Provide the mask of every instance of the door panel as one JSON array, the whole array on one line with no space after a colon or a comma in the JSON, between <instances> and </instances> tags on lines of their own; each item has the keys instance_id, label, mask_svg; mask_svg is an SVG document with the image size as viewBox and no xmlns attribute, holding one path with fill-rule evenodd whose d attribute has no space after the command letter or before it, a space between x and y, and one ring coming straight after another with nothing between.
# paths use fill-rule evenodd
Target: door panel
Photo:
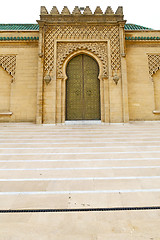
<instances>
[{"instance_id":1,"label":"door panel","mask_svg":"<svg viewBox=\"0 0 160 240\"><path fill-rule=\"evenodd\" d=\"M71 60L68 65L67 68L67 72L68 80L67 78L66 96L67 104L66 115L66 119L69 120L82 120L83 118L82 111L83 113L83 90L82 71L82 55L79 55Z\"/></svg>"},{"instance_id":2,"label":"door panel","mask_svg":"<svg viewBox=\"0 0 160 240\"><path fill-rule=\"evenodd\" d=\"M93 120L100 119L100 83L98 79L98 71L99 71L97 62L93 59L90 57L86 55L79 55L72 59L69 63L67 67L67 75L68 77L66 85L66 120Z\"/></svg>"},{"instance_id":3,"label":"door panel","mask_svg":"<svg viewBox=\"0 0 160 240\"><path fill-rule=\"evenodd\" d=\"M85 114L84 119L90 119L94 120L95 119L100 119L100 81L98 80L98 76L99 72L98 65L96 61L90 57L86 55L84 55L84 102Z\"/></svg>"}]
</instances>

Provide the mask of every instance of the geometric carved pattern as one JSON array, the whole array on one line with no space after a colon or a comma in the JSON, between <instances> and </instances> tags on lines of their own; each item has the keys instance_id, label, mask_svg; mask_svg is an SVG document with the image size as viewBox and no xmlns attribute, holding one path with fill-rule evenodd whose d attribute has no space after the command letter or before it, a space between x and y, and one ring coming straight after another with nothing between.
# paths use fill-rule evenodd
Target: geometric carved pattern
<instances>
[{"instance_id":1,"label":"geometric carved pattern","mask_svg":"<svg viewBox=\"0 0 160 240\"><path fill-rule=\"evenodd\" d=\"M121 68L120 53L119 31L119 30L118 26L106 26L102 25L96 26L69 25L63 26L58 25L54 26L46 26L44 30L45 34L44 39L45 37L45 48L44 71L46 72L50 72L53 70L54 66L54 40L92 40L94 45L94 40L104 40L106 41L110 39L111 45L111 66L112 70L117 70ZM104 48L104 54L106 54L106 50ZM102 58L104 58L103 55ZM107 62L107 57L106 60Z\"/></svg>"},{"instance_id":2,"label":"geometric carved pattern","mask_svg":"<svg viewBox=\"0 0 160 240\"><path fill-rule=\"evenodd\" d=\"M113 27L111 33L110 39L111 43L111 66L112 70L119 70L121 67L120 52L120 43L119 32L119 28L117 27Z\"/></svg>"},{"instance_id":3,"label":"geometric carved pattern","mask_svg":"<svg viewBox=\"0 0 160 240\"><path fill-rule=\"evenodd\" d=\"M104 40L109 37L111 28L110 26L84 26L80 25L74 26L71 25L67 26L60 26L54 27L53 32L55 38L60 39L98 39L98 40L102 39Z\"/></svg>"},{"instance_id":4,"label":"geometric carved pattern","mask_svg":"<svg viewBox=\"0 0 160 240\"><path fill-rule=\"evenodd\" d=\"M62 78L62 65L65 59L69 54L78 50L87 50L93 53L102 61L103 69L103 77L107 77L108 76L108 72L107 55L107 44L104 42L92 42L94 43L88 42L79 42L61 43L62 42L58 43L57 52L57 72L58 78Z\"/></svg>"},{"instance_id":5,"label":"geometric carved pattern","mask_svg":"<svg viewBox=\"0 0 160 240\"><path fill-rule=\"evenodd\" d=\"M53 71L54 63L53 64L54 54L54 38L52 32L52 30L51 32L49 28L45 35L45 46L44 53L45 55L44 70L46 73L51 73L49 72Z\"/></svg>"},{"instance_id":6,"label":"geometric carved pattern","mask_svg":"<svg viewBox=\"0 0 160 240\"><path fill-rule=\"evenodd\" d=\"M12 82L15 78L16 62L16 56L4 56L0 55L0 66L9 74L13 77Z\"/></svg>"},{"instance_id":7,"label":"geometric carved pattern","mask_svg":"<svg viewBox=\"0 0 160 240\"><path fill-rule=\"evenodd\" d=\"M149 73L152 79L153 74L157 72L160 68L160 54L151 54L153 55L148 55L148 59L149 69Z\"/></svg>"}]
</instances>

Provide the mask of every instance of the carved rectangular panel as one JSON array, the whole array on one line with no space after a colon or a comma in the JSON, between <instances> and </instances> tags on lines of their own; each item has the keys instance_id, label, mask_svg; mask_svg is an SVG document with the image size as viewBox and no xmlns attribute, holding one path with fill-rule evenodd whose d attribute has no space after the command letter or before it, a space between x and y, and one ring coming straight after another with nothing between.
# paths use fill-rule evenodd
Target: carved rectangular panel
<instances>
[{"instance_id":1,"label":"carved rectangular panel","mask_svg":"<svg viewBox=\"0 0 160 240\"><path fill-rule=\"evenodd\" d=\"M98 79L99 70L97 62L90 57L86 55L84 55L84 62L83 60L84 66L84 108L85 108L84 113L84 119L87 120L96 120L100 119L100 82Z\"/></svg>"},{"instance_id":2,"label":"carved rectangular panel","mask_svg":"<svg viewBox=\"0 0 160 240\"><path fill-rule=\"evenodd\" d=\"M67 68L67 74L68 78L66 84L66 119L69 120L82 120L83 118L83 90L82 71L82 55L80 55L70 61Z\"/></svg>"}]
</instances>

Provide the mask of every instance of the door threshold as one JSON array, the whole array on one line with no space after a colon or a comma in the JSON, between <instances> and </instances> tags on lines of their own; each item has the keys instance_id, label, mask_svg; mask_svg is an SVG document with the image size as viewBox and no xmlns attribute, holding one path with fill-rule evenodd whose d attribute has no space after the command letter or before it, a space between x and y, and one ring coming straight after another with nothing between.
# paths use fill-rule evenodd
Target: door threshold
<instances>
[{"instance_id":1,"label":"door threshold","mask_svg":"<svg viewBox=\"0 0 160 240\"><path fill-rule=\"evenodd\" d=\"M101 120L73 120L75 121L70 120L72 121L68 120L64 122L66 123L64 124L69 125L93 125L102 124Z\"/></svg>"}]
</instances>

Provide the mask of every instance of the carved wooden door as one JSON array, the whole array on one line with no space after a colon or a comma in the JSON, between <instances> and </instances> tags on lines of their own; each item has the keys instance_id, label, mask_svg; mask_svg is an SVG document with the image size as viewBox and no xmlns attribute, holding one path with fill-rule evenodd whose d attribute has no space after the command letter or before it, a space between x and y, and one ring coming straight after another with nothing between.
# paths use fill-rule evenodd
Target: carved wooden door
<instances>
[{"instance_id":1,"label":"carved wooden door","mask_svg":"<svg viewBox=\"0 0 160 240\"><path fill-rule=\"evenodd\" d=\"M98 78L99 68L97 62L92 58L87 55L82 54L75 57L70 61L67 67L67 74L68 78L66 82L66 120L99 120L100 118L100 82Z\"/></svg>"}]
</instances>

